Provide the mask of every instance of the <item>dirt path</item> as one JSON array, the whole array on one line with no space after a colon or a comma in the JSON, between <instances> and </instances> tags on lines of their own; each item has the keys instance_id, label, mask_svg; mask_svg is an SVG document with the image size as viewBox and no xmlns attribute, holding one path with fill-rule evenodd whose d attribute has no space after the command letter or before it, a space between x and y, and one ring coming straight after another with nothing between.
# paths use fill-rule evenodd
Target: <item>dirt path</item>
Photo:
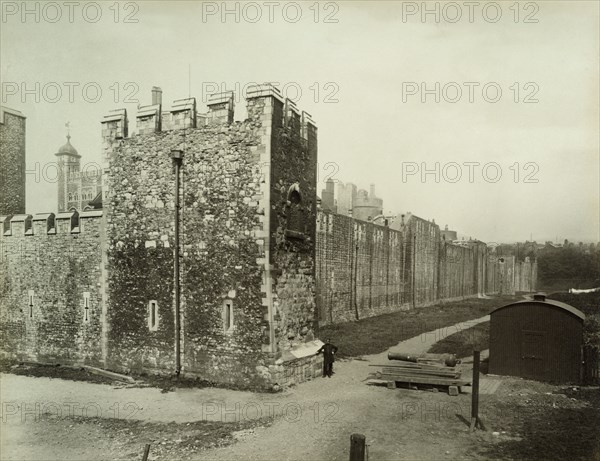
<instances>
[{"instance_id":1,"label":"dirt path","mask_svg":"<svg viewBox=\"0 0 600 461\"><path fill-rule=\"evenodd\" d=\"M422 396L417 393L400 394L391 392L384 387L366 385L364 381L371 370L368 365L387 362L387 351L364 357L360 360L337 362L333 379L318 379L302 385L287 392L287 402L296 404L302 410L296 414L287 412L279 423L263 430L257 430L254 435L231 446L208 452L201 459L220 460L243 459L253 460L270 459L292 460L299 459L313 459L344 460L348 458L349 436L355 432L364 434L370 446L370 459L440 459L446 456L445 452L454 449L449 446L439 446L425 447L418 443L409 448L407 441L415 432L416 426L396 424L403 409L413 408ZM426 352L431 345L447 336L489 320L489 315L484 317L428 332L402 342L390 349L413 353ZM448 395L427 393L426 398L442 403L447 401ZM468 405L464 404L464 414L467 414Z\"/></svg>"},{"instance_id":2,"label":"dirt path","mask_svg":"<svg viewBox=\"0 0 600 461\"><path fill-rule=\"evenodd\" d=\"M227 447L203 452L197 459L229 460L234 459L260 460L265 459L347 459L350 433L364 433L370 446L371 459L438 459L446 457L446 453L456 453L452 437L442 438L447 441L423 446L418 436L421 424L398 424L399 416L422 405L424 395L428 405L444 405L449 401L445 393L391 392L386 387L370 386L364 382L370 371L369 364L383 363L388 359L386 352L336 364L334 378L320 378L293 388L281 394L259 394L221 389L178 389L174 392L162 393L156 388L115 388L111 386L54 379L4 375L0 376L0 392L3 414L3 439L18 442L26 439L31 419L49 412L74 415L129 418L152 422L187 422L205 420L232 422L276 415L277 423L240 434L238 443ZM425 352L434 343L452 334L488 320L488 316L425 333L401 343L391 349L414 353ZM468 396L453 397L452 404L468 415ZM59 453L61 448L51 447L45 454ZM84 459L83 453L78 452L79 459Z\"/></svg>"}]
</instances>

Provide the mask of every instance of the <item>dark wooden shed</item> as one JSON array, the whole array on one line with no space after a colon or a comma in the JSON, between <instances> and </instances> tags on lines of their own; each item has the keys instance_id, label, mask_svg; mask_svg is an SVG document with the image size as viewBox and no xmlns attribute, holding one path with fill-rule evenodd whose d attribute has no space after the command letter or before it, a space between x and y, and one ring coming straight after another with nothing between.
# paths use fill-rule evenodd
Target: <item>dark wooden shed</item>
<instances>
[{"instance_id":1,"label":"dark wooden shed","mask_svg":"<svg viewBox=\"0 0 600 461\"><path fill-rule=\"evenodd\" d=\"M583 323L585 316L581 311L567 304L546 298L544 294L536 294L532 300L519 301L498 308L491 313L490 338L489 374L517 376L529 379L559 383L577 383L581 381L582 365Z\"/></svg>"}]
</instances>

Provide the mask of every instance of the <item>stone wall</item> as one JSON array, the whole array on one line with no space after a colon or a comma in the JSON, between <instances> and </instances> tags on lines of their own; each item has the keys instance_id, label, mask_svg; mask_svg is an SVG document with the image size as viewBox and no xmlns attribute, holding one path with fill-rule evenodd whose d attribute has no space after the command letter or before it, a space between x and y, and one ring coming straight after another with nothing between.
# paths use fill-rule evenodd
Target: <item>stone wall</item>
<instances>
[{"instance_id":1,"label":"stone wall","mask_svg":"<svg viewBox=\"0 0 600 461\"><path fill-rule=\"evenodd\" d=\"M104 228L100 212L89 212L80 214L46 215L17 215L9 221L6 217L3 224L6 230L0 234L0 255L2 266L0 273L0 330L3 356L15 359L62 363L81 363L102 366L105 341L102 333L104 328L102 261L101 236Z\"/></svg>"},{"instance_id":2,"label":"stone wall","mask_svg":"<svg viewBox=\"0 0 600 461\"><path fill-rule=\"evenodd\" d=\"M409 296L411 283L410 269L407 265L407 249L401 232L338 214L320 211L317 218L317 288L318 320L320 324L326 324L350 321L394 311L400 308L408 308L411 301Z\"/></svg>"},{"instance_id":3,"label":"stone wall","mask_svg":"<svg viewBox=\"0 0 600 461\"><path fill-rule=\"evenodd\" d=\"M440 257L439 288L438 299L449 300L456 300L471 296L478 294L474 289L474 277L473 268L475 263L473 249L469 247L451 244L452 243L442 242Z\"/></svg>"},{"instance_id":4,"label":"stone wall","mask_svg":"<svg viewBox=\"0 0 600 461\"><path fill-rule=\"evenodd\" d=\"M412 273L412 283L414 287L412 295L412 306L418 306L430 305L437 302L438 298L438 285L439 257L441 241L440 230L438 226L434 223L413 215L410 215L404 227L404 233L408 256L411 260L410 269Z\"/></svg>"},{"instance_id":5,"label":"stone wall","mask_svg":"<svg viewBox=\"0 0 600 461\"><path fill-rule=\"evenodd\" d=\"M174 265L176 188L173 152L183 155L180 174L180 252L181 372L213 381L247 387L277 388L320 376L323 359L314 355L321 343L314 337L319 324L343 322L485 293L510 293L535 287L536 262L515 264L514 258L492 258L484 243L473 241L458 246L442 241L438 225L411 215L395 229L316 209L317 129L311 118L269 86L255 86L247 91L248 119L233 123L233 94L211 95L208 114L198 114L194 97L175 101L169 113L159 105L141 107L137 119L137 134L130 134L126 110L115 110L103 118L103 211L35 215L18 214L1 216L0 328L3 354L16 359L61 363L92 364L119 371L169 374L176 371Z\"/></svg>"},{"instance_id":6,"label":"stone wall","mask_svg":"<svg viewBox=\"0 0 600 461\"><path fill-rule=\"evenodd\" d=\"M528 256L524 261L518 262L515 266L515 291L530 292L536 291L537 285L536 286L537 278L537 264L534 260L533 263Z\"/></svg>"},{"instance_id":7,"label":"stone wall","mask_svg":"<svg viewBox=\"0 0 600 461\"><path fill-rule=\"evenodd\" d=\"M274 269L272 273L272 285L276 349L285 351L314 339L315 313L315 255L317 194L316 189L317 165L317 131L308 114L300 114L292 103L288 101L285 106L278 104L274 105L271 149L270 228L271 237L270 262Z\"/></svg>"},{"instance_id":8,"label":"stone wall","mask_svg":"<svg viewBox=\"0 0 600 461\"><path fill-rule=\"evenodd\" d=\"M175 177L170 151L181 150L184 156L181 171L181 326L183 371L210 380L248 386L278 386L276 370L272 368L282 353L314 339L314 257L316 198L316 129L307 114L298 111L269 87L260 87L248 92L248 120L232 123L232 104L226 103L227 96L212 98L205 124L196 125L197 118L179 114L196 109L193 103L172 115L170 124L160 124L144 119L139 135L128 136L126 112L105 118L103 129L107 179L108 258L110 315L109 366L126 370L174 371L174 307L173 269ZM158 305L158 325L151 329L149 317L153 301ZM171 130L146 130L161 126L178 128Z\"/></svg>"},{"instance_id":9,"label":"stone wall","mask_svg":"<svg viewBox=\"0 0 600 461\"><path fill-rule=\"evenodd\" d=\"M351 321L395 311L487 294L513 294L517 291L534 291L537 274L537 263L528 261L515 266L513 257L503 258L495 257L484 243L479 241L467 241L459 245L442 240L439 227L434 223L410 214L398 224L398 230L321 210L317 216L317 277L317 319L320 325Z\"/></svg>"},{"instance_id":10,"label":"stone wall","mask_svg":"<svg viewBox=\"0 0 600 461\"><path fill-rule=\"evenodd\" d=\"M26 119L20 112L0 106L0 215L9 215L25 213L25 193L26 189L25 182L26 171L25 152Z\"/></svg>"}]
</instances>

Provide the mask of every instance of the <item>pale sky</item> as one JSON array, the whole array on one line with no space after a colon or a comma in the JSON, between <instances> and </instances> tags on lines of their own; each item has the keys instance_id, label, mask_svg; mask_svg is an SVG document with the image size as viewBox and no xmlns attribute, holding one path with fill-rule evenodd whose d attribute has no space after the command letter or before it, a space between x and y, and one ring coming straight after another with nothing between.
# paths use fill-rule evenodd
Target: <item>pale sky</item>
<instances>
[{"instance_id":1,"label":"pale sky","mask_svg":"<svg viewBox=\"0 0 600 461\"><path fill-rule=\"evenodd\" d=\"M227 3L232 13L222 17L223 2L122 2L98 2L99 11L89 2L76 2L71 23L68 6L56 1L61 10L42 2L26 3L32 12L22 17L22 2L3 2L0 40L2 103L27 115L27 212L56 211L56 184L34 173L51 170L54 154L65 141L65 122L70 121L72 140L84 163L100 162L100 120L110 109L128 108L130 127L134 129L136 106L150 103L151 86L161 86L165 105L176 99L196 95L202 112L204 94L216 85L231 91L253 82L279 82L299 108L311 113L319 129L320 191L327 176L368 189L373 182L387 212L410 212L466 235L489 242L564 240L599 241L600 202L599 153L599 3L595 1L520 2L512 2L482 2L471 11L462 3L428 2L427 7L440 13L421 16L421 2L321 2L316 9L314 2ZM245 102L240 95L235 118L245 117ZM73 101L69 101L69 85L74 88ZM422 179L422 167L432 171ZM472 183L467 162L472 162Z\"/></svg>"}]
</instances>

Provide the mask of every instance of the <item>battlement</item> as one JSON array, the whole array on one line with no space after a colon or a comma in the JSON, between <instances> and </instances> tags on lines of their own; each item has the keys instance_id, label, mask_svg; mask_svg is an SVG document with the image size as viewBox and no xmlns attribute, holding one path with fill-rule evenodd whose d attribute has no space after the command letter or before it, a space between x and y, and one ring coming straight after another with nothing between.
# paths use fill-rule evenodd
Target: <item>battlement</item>
<instances>
[{"instance_id":1,"label":"battlement","mask_svg":"<svg viewBox=\"0 0 600 461\"><path fill-rule=\"evenodd\" d=\"M162 102L162 91L154 86L152 104L139 107L136 117L137 134L141 135L183 129L212 127L220 125L230 125L234 124L235 96L234 91L228 91L212 94L208 99L206 113L198 113L196 97L190 97L173 101L170 110L165 111ZM257 99L272 98L274 102L264 111L265 115L271 115L275 104L281 105L282 120L280 124L308 140L310 132L316 133L316 125L310 114L304 111L300 111L292 100L283 97L278 89L273 84L250 85L246 92L246 101L249 108L256 104ZM127 109L118 109L110 112L102 118L102 136L109 147L112 142L129 137ZM253 116L249 110L249 120Z\"/></svg>"},{"instance_id":2,"label":"battlement","mask_svg":"<svg viewBox=\"0 0 600 461\"><path fill-rule=\"evenodd\" d=\"M12 237L41 235L72 234L79 234L85 231L88 223L97 221L103 214L102 210L91 210L80 212L74 211L55 214L53 213L24 214L0 216L0 239L4 239Z\"/></svg>"}]
</instances>

